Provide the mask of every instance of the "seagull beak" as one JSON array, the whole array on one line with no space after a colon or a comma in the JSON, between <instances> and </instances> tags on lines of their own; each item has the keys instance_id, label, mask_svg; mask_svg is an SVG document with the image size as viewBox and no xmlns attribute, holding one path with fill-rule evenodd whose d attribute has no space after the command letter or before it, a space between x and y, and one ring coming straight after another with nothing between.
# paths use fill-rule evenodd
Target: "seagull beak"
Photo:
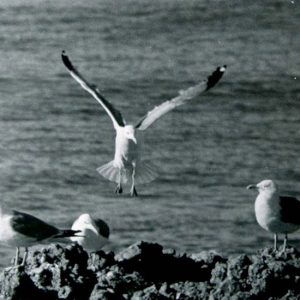
<instances>
[{"instance_id":1,"label":"seagull beak","mask_svg":"<svg viewBox=\"0 0 300 300\"><path fill-rule=\"evenodd\" d=\"M251 189L257 189L257 186L253 184L249 185L246 187L246 188L250 190Z\"/></svg>"},{"instance_id":2,"label":"seagull beak","mask_svg":"<svg viewBox=\"0 0 300 300\"><path fill-rule=\"evenodd\" d=\"M133 136L132 135L131 139L136 145L137 143L137 141L135 137Z\"/></svg>"}]
</instances>

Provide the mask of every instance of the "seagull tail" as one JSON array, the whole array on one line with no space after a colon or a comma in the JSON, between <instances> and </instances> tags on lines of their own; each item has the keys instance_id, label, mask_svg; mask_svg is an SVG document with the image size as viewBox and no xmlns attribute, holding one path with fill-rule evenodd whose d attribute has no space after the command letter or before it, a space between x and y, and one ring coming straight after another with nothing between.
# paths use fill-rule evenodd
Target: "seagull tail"
<instances>
[{"instance_id":1,"label":"seagull tail","mask_svg":"<svg viewBox=\"0 0 300 300\"><path fill-rule=\"evenodd\" d=\"M151 163L142 161L137 164L136 172L135 177L135 183L136 185L148 183L154 180L158 177L158 174L156 170L156 167L152 164Z\"/></svg>"},{"instance_id":2,"label":"seagull tail","mask_svg":"<svg viewBox=\"0 0 300 300\"><path fill-rule=\"evenodd\" d=\"M114 166L114 160L113 160L109 162L98 168L97 167L97 172L105 178L113 182L119 183L120 170L119 168ZM128 180L128 172L125 168L123 171L122 169L122 175L121 182L122 184L126 184Z\"/></svg>"}]
</instances>

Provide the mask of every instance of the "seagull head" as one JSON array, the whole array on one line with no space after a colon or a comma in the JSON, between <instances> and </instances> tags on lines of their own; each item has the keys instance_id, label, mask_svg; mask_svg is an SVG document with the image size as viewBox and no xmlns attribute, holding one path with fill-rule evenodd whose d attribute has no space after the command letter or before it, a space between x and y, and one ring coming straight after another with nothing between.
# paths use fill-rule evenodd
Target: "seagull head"
<instances>
[{"instance_id":1,"label":"seagull head","mask_svg":"<svg viewBox=\"0 0 300 300\"><path fill-rule=\"evenodd\" d=\"M275 193L276 191L276 184L271 180L267 179L262 181L257 184L247 186L247 189L255 189L260 193Z\"/></svg>"},{"instance_id":2,"label":"seagull head","mask_svg":"<svg viewBox=\"0 0 300 300\"><path fill-rule=\"evenodd\" d=\"M80 215L78 218L79 221L85 224L90 224L92 223L92 219L90 215L87 213Z\"/></svg>"},{"instance_id":3,"label":"seagull head","mask_svg":"<svg viewBox=\"0 0 300 300\"><path fill-rule=\"evenodd\" d=\"M133 125L125 125L124 128L124 133L126 138L132 140L136 145L137 143L137 141L135 137L135 129Z\"/></svg>"}]
</instances>

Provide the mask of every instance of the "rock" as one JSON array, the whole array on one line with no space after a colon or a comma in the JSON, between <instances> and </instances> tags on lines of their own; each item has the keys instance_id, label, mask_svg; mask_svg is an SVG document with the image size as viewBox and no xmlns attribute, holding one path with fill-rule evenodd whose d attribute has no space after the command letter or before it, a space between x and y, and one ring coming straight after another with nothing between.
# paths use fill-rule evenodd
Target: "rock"
<instances>
[{"instance_id":1,"label":"rock","mask_svg":"<svg viewBox=\"0 0 300 300\"><path fill-rule=\"evenodd\" d=\"M121 300L125 299L123 296L116 293L113 290L109 289L104 289L102 288L98 285L96 285L93 290L91 294L89 299L92 300Z\"/></svg>"},{"instance_id":2,"label":"rock","mask_svg":"<svg viewBox=\"0 0 300 300\"><path fill-rule=\"evenodd\" d=\"M64 248L59 245L53 245L39 251L35 251L29 254L26 268L22 267L12 268L1 274L1 294L5 295L7 299L26 299L24 295L30 295L31 299L74 299L75 295L81 299L89 299L89 296L96 282L96 275L87 268L88 255L80 246L74 245L70 245ZM19 296L19 289L22 296ZM8 279L10 283L6 283Z\"/></svg>"},{"instance_id":3,"label":"rock","mask_svg":"<svg viewBox=\"0 0 300 300\"><path fill-rule=\"evenodd\" d=\"M275 255L273 256L265 256L265 252L260 256L256 256L254 262L249 268L249 275L248 280L251 285L251 293L256 296L263 297L266 295L271 295L280 298L285 296L289 292L300 294L299 277L300 279L299 253L294 250L288 249L289 252L282 256Z\"/></svg>"},{"instance_id":4,"label":"rock","mask_svg":"<svg viewBox=\"0 0 300 300\"><path fill-rule=\"evenodd\" d=\"M203 251L199 253L193 254L190 255L190 258L194 260L196 262L201 262L211 266L213 266L217 263L227 262L226 261L227 259L222 257L222 256L215 251L213 250L209 251Z\"/></svg>"},{"instance_id":5,"label":"rock","mask_svg":"<svg viewBox=\"0 0 300 300\"><path fill-rule=\"evenodd\" d=\"M152 261L161 257L163 253L162 252L163 248L161 245L154 243L147 243L142 241L134 244L130 246L124 250L115 255L115 260L119 263L126 267L128 265L133 265L136 263L148 261Z\"/></svg>"},{"instance_id":6,"label":"rock","mask_svg":"<svg viewBox=\"0 0 300 300\"><path fill-rule=\"evenodd\" d=\"M115 264L116 262L114 258L115 254L112 252L105 253L105 252L101 250L97 252L92 254L91 258L88 261L88 268L95 272L101 271L101 270L111 266Z\"/></svg>"},{"instance_id":7,"label":"rock","mask_svg":"<svg viewBox=\"0 0 300 300\"><path fill-rule=\"evenodd\" d=\"M202 299L204 300L209 298L209 287L207 283L201 282L181 282L173 284L170 287L176 292L174 298L177 299Z\"/></svg>"},{"instance_id":8,"label":"rock","mask_svg":"<svg viewBox=\"0 0 300 300\"><path fill-rule=\"evenodd\" d=\"M155 285L150 285L152 286L148 287L141 291L135 292L130 299L133 300L141 300L141 299L145 300L164 299L169 299L162 295L161 296Z\"/></svg>"},{"instance_id":9,"label":"rock","mask_svg":"<svg viewBox=\"0 0 300 300\"><path fill-rule=\"evenodd\" d=\"M250 258L245 255L240 255L240 256L229 258L226 263L218 263L212 272L212 276L210 281L214 286L211 295L217 299L220 299L228 297L232 299L234 297L237 299L247 299L247 294L250 288L248 281L248 269L251 262Z\"/></svg>"},{"instance_id":10,"label":"rock","mask_svg":"<svg viewBox=\"0 0 300 300\"><path fill-rule=\"evenodd\" d=\"M166 281L169 282L173 282L185 280L200 281L207 280L211 270L204 259L197 261L193 258L189 257L185 254L178 255L175 251L163 251L163 247L157 244L139 242L126 249L115 256L115 260L128 272L136 271L142 274L147 281L162 282Z\"/></svg>"},{"instance_id":11,"label":"rock","mask_svg":"<svg viewBox=\"0 0 300 300\"><path fill-rule=\"evenodd\" d=\"M272 248L266 248L251 256L243 255L225 258L213 251L203 251L199 253L190 255L163 248L160 244L138 242L117 254L101 251L94 254L92 259L79 245L71 245L64 247L57 245L52 245L43 249L30 252L26 267L21 267L5 269L0 274L0 286L1 296L8 300L43 299L49 300L56 299L77 299L81 300L116 299L204 299L210 300L227 299L239 300L274 299L290 300L299 299L300 289L300 254L295 248L288 248L285 253L273 253Z\"/></svg>"},{"instance_id":12,"label":"rock","mask_svg":"<svg viewBox=\"0 0 300 300\"><path fill-rule=\"evenodd\" d=\"M217 264L212 273L210 283L214 285L211 291L211 296L217 299L267 299L271 298L278 299L284 298L287 294L296 295L300 292L299 280L300 264L300 257L299 252L292 248L288 248L285 254L278 253L274 254L272 249L267 248L255 255L249 257L245 255L241 255L237 257L229 258L226 264Z\"/></svg>"},{"instance_id":13,"label":"rock","mask_svg":"<svg viewBox=\"0 0 300 300\"><path fill-rule=\"evenodd\" d=\"M1 295L6 299L30 299L29 296L30 294L31 299L51 299L52 293L51 291L44 291L37 288L32 281L29 276L25 271L23 267L19 267L15 268L11 268L3 271L0 276L1 288Z\"/></svg>"}]
</instances>

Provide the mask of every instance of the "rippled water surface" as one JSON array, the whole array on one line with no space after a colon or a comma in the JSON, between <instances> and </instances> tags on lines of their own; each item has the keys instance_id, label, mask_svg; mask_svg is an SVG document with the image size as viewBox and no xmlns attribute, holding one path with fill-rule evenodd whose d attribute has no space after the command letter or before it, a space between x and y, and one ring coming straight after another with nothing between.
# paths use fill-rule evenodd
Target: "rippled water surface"
<instances>
[{"instance_id":1,"label":"rippled water surface","mask_svg":"<svg viewBox=\"0 0 300 300\"><path fill-rule=\"evenodd\" d=\"M182 251L198 252L207 249L215 249L226 254L246 252L250 253L271 242L272 236L256 225L253 209L255 195L244 189L246 185L268 178L276 179L285 193L300 196L300 169L299 146L300 142L299 29L300 12L298 1L185 1L181 0L127 1L58 1L13 1L5 0L0 2L0 105L0 163L1 201L10 207L31 213L57 226L70 226L75 218L84 211L107 220L112 230L111 243L106 249L117 250L140 239L155 241ZM110 120L99 105L75 83L61 63L60 54L62 49L66 50L84 75L98 85L104 95L122 111L126 120L133 122L154 106L175 96L180 89L190 86L202 79L219 65L228 64L228 71L218 86L209 93L167 115L144 133L144 158L153 162L161 175L156 181L138 188L139 198L128 198L128 187L124 196L116 197L113 193L115 186L99 176L95 169L113 158L114 148L114 131ZM15 250L2 245L0 263L6 266ZM300 246L300 234L293 234L292 244Z\"/></svg>"}]
</instances>

